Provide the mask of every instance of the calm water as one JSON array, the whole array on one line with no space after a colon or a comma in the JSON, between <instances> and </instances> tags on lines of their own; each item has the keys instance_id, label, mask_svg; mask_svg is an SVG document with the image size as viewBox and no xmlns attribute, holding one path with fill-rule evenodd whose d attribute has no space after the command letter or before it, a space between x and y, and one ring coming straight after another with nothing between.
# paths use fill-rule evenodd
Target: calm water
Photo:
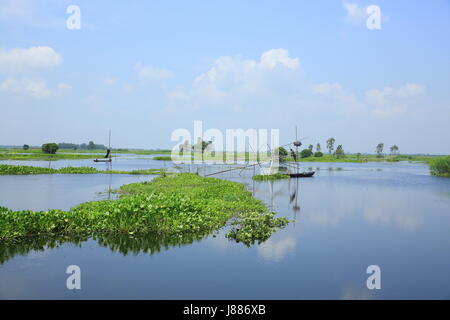
<instances>
[{"instance_id":1,"label":"calm water","mask_svg":"<svg viewBox=\"0 0 450 320\"><path fill-rule=\"evenodd\" d=\"M313 163L301 165L306 169L310 166L318 173L311 179L277 181L273 183L251 181L253 169L242 171L237 170L216 176L245 183L254 194L280 215L295 219L295 223L276 233L265 243L248 248L241 244L227 241L224 229L216 236L208 235L195 238L160 238L150 235L146 238L116 237L97 239L30 239L12 246L0 245L0 298L52 298L75 299L79 298L232 299L381 299L450 298L450 179L429 176L427 166L407 163L385 164L342 164ZM41 175L37 176L0 176L0 205L18 209L68 208L78 203L108 197L109 193L100 193L123 184L140 181L151 177L110 175ZM80 266L82 275L82 290L66 290L66 267L74 264ZM366 268L370 265L380 265L382 290L372 291L366 288ZM133 158L121 160L123 168L151 168L169 165L157 161ZM222 170L218 165L209 169L199 168L200 174Z\"/></svg>"}]
</instances>

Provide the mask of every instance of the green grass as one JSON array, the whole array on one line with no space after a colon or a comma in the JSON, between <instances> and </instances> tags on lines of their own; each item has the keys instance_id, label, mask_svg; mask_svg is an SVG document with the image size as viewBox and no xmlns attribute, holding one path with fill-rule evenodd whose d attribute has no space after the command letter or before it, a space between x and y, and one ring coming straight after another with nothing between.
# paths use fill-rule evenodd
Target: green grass
<instances>
[{"instance_id":1,"label":"green grass","mask_svg":"<svg viewBox=\"0 0 450 320\"><path fill-rule=\"evenodd\" d=\"M170 156L155 156L157 157L153 157L152 160L168 161L172 161L172 157Z\"/></svg>"},{"instance_id":2,"label":"green grass","mask_svg":"<svg viewBox=\"0 0 450 320\"><path fill-rule=\"evenodd\" d=\"M56 154L44 154L40 148L31 148L27 150L23 150L22 148L0 148L0 160L43 160L47 161L69 159L94 159L100 156L96 154L105 154L106 150L101 149L89 150L83 150L79 149L75 150L71 149L59 149ZM112 153L115 154L131 154L142 155L165 154L171 154L171 150L142 150L120 149L113 149Z\"/></svg>"},{"instance_id":3,"label":"green grass","mask_svg":"<svg viewBox=\"0 0 450 320\"><path fill-rule=\"evenodd\" d=\"M378 162L397 162L401 161L429 163L430 162L438 156L414 155L386 155L381 157L377 157L377 155L367 154L362 154L358 156L357 154L348 154L340 158L336 158L336 156L325 153L323 157L317 157L297 158L297 162L325 162L348 163L355 163ZM288 157L286 161L292 162L295 159Z\"/></svg>"},{"instance_id":4,"label":"green grass","mask_svg":"<svg viewBox=\"0 0 450 320\"><path fill-rule=\"evenodd\" d=\"M145 234L150 232L169 235L189 233L203 234L212 232L225 226L227 221L231 220L231 229L226 236L230 239L250 245L256 242L260 243L268 239L275 230L285 226L289 221L285 218L275 218L273 213L269 212L262 202L253 198L243 185L239 183L185 173L157 178L149 182L131 184L123 186L119 189L121 196L118 200L109 200L85 203L77 206L68 211L57 210L41 211L14 211L0 207L0 240L9 240L29 236L60 234L85 234L98 235L104 233L133 234Z\"/></svg>"},{"instance_id":5,"label":"green grass","mask_svg":"<svg viewBox=\"0 0 450 320\"><path fill-rule=\"evenodd\" d=\"M431 174L435 176L450 177L450 156L446 156L448 157L443 157L435 159L434 160L430 162L430 170Z\"/></svg>"},{"instance_id":6,"label":"green grass","mask_svg":"<svg viewBox=\"0 0 450 320\"><path fill-rule=\"evenodd\" d=\"M285 174L281 174L277 173L279 174L263 175L256 175L252 177L253 180L258 181L269 181L285 179L289 179L290 177L290 176Z\"/></svg>"},{"instance_id":7,"label":"green grass","mask_svg":"<svg viewBox=\"0 0 450 320\"><path fill-rule=\"evenodd\" d=\"M92 167L65 167L58 169L49 168L41 167L27 166L11 165L0 165L0 175L27 175L50 174L128 174L141 175L164 174L170 174L163 169L149 169L126 171L111 170L111 171L102 170L98 170Z\"/></svg>"},{"instance_id":8,"label":"green grass","mask_svg":"<svg viewBox=\"0 0 450 320\"><path fill-rule=\"evenodd\" d=\"M70 153L65 153L47 154L42 152L38 152L34 150L28 154L22 154L20 152L27 153L31 150L23 151L25 150L19 150L19 152L5 152L0 150L0 160L25 160L23 161L32 160L39 160L48 161L70 159L68 160L89 159L94 159L99 157L99 155L80 154Z\"/></svg>"}]
</instances>

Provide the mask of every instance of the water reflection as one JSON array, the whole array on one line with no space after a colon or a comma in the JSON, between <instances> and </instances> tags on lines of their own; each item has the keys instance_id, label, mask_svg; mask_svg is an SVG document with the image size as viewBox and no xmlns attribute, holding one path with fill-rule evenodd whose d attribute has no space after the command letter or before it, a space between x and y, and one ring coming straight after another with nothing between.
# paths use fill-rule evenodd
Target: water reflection
<instances>
[{"instance_id":1,"label":"water reflection","mask_svg":"<svg viewBox=\"0 0 450 320\"><path fill-rule=\"evenodd\" d=\"M215 176L245 184L252 193L279 215L296 221L274 234L264 243L248 248L224 238L225 229L220 230L216 238L206 235L186 236L181 239L151 235L145 237L124 235L69 238L56 239L34 238L14 244L0 243L0 297L35 298L79 298L232 299L368 299L449 298L450 238L447 233L450 226L450 179L442 179L430 176L426 165L402 163L388 164L348 164L319 163L301 165L305 168L312 166L317 175L311 179L291 179L268 182L256 182L251 179L255 169L229 171ZM94 191L103 190L108 187L107 175L95 177L69 175L62 177L0 177L0 205L8 203L27 209L44 206L35 199L44 199L45 206L65 205L87 201ZM76 295L65 290L65 268L70 264L80 264L89 276L89 285ZM382 268L382 289L380 293L366 289L367 265L376 264ZM225 166L180 165L178 170L196 172L202 175L226 169ZM121 184L134 182L127 179L139 179L113 176L112 189Z\"/></svg>"},{"instance_id":2,"label":"water reflection","mask_svg":"<svg viewBox=\"0 0 450 320\"><path fill-rule=\"evenodd\" d=\"M172 235L151 233L138 235L120 234L73 235L58 235L29 237L8 241L2 241L0 244L0 265L19 255L24 256L31 253L42 252L47 252L51 249L55 249L60 247L65 244L70 244L76 247L81 247L81 245L91 239L95 240L100 247L108 248L113 252L118 252L125 256L132 254L137 255L142 253L152 255L169 249L172 247L180 247L201 240L210 234L210 232L205 232L201 233L183 233Z\"/></svg>"},{"instance_id":3,"label":"water reflection","mask_svg":"<svg viewBox=\"0 0 450 320\"><path fill-rule=\"evenodd\" d=\"M275 262L279 262L283 260L289 253L295 251L296 245L296 238L292 236L288 236L279 240L272 239L272 238L268 240L259 246L257 248L258 252L264 259Z\"/></svg>"}]
</instances>

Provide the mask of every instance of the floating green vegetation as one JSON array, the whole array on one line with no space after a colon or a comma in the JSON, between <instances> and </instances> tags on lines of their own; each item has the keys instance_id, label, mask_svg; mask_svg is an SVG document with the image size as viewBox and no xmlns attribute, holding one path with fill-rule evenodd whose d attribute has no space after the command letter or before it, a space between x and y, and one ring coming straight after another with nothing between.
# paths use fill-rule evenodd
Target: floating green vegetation
<instances>
[{"instance_id":1,"label":"floating green vegetation","mask_svg":"<svg viewBox=\"0 0 450 320\"><path fill-rule=\"evenodd\" d=\"M168 161L172 161L172 157L170 156L155 156L157 157L153 157L152 160Z\"/></svg>"},{"instance_id":2,"label":"floating green vegetation","mask_svg":"<svg viewBox=\"0 0 450 320\"><path fill-rule=\"evenodd\" d=\"M278 173L277 174L263 175L256 175L252 177L253 180L258 181L270 181L277 180L286 179L290 178L290 176L286 174L282 174Z\"/></svg>"},{"instance_id":3,"label":"floating green vegetation","mask_svg":"<svg viewBox=\"0 0 450 320\"><path fill-rule=\"evenodd\" d=\"M435 159L434 160L430 162L430 171L432 175L437 176L450 177L450 156L446 156L448 157L443 157Z\"/></svg>"},{"instance_id":4,"label":"floating green vegetation","mask_svg":"<svg viewBox=\"0 0 450 320\"><path fill-rule=\"evenodd\" d=\"M141 234L152 233L169 235L189 233L208 234L225 226L228 220L232 220L231 229L227 234L228 238L243 243L248 246L256 242L260 243L266 240L278 228L284 227L289 221L285 218L275 218L260 201L252 197L242 184L213 178L205 178L194 174L184 173L154 179L148 182L125 185L120 188L121 197L117 200L106 200L81 204L68 211L57 210L41 211L14 211L0 207L0 240L7 240L29 236L60 234L87 234L95 235L107 233L130 234Z\"/></svg>"},{"instance_id":5,"label":"floating green vegetation","mask_svg":"<svg viewBox=\"0 0 450 320\"><path fill-rule=\"evenodd\" d=\"M49 174L124 174L143 175L168 174L168 172L163 169L148 169L127 171L109 170L99 170L95 168L91 167L65 167L58 169L30 166L8 165L0 165L0 175L26 175Z\"/></svg>"}]
</instances>

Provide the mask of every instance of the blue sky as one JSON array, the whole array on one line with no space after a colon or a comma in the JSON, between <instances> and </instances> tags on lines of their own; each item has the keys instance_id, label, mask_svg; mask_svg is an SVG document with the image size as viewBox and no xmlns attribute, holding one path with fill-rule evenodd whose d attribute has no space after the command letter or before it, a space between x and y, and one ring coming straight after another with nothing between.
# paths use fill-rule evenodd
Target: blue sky
<instances>
[{"instance_id":1,"label":"blue sky","mask_svg":"<svg viewBox=\"0 0 450 320\"><path fill-rule=\"evenodd\" d=\"M113 147L172 148L171 133L178 128L193 130L193 120L202 120L204 128L255 128L280 129L282 144L293 140L295 124L299 126L301 136L309 137L304 143L325 145L325 140L331 136L349 152L374 152L376 144L383 141L387 147L396 143L403 153L450 154L450 1L370 1L255 1L60 1L0 0L0 145L23 144L39 145L51 141L107 143L107 131L113 129ZM369 5L379 5L382 13L381 30L368 30L365 8ZM81 30L68 30L66 8L72 4L81 8Z\"/></svg>"}]
</instances>

